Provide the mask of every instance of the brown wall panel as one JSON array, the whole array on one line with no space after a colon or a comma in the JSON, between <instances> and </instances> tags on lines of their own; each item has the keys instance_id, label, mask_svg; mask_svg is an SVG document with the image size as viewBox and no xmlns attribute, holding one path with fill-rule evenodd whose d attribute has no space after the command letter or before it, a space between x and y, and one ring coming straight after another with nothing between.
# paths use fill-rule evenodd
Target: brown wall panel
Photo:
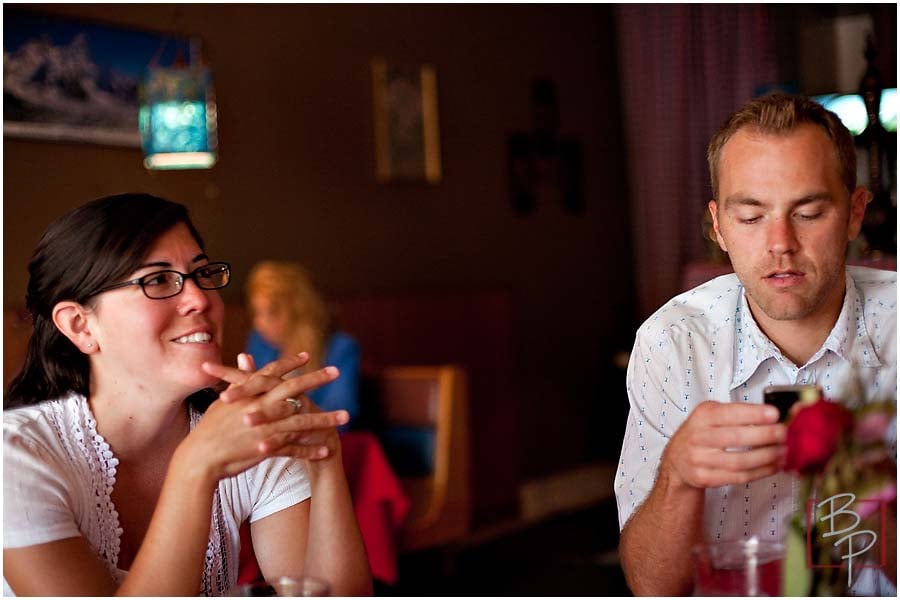
<instances>
[{"instance_id":1,"label":"brown wall panel","mask_svg":"<svg viewBox=\"0 0 900 600\"><path fill-rule=\"evenodd\" d=\"M624 387L610 360L613 353L630 347L633 334L632 281L614 37L610 6L468 5L166 5L52 5L33 9L123 26L200 35L215 79L219 110L220 162L210 171L146 172L138 149L4 139L4 304L21 304L26 280L25 265L41 231L53 217L92 198L121 191L147 191L187 203L207 240L211 256L233 262L237 285L225 290L226 301L240 302L244 278L254 262L264 258L291 258L307 264L328 296L343 297L385 292L460 292L498 288L510 293L512 308L514 395L497 413L510 420L509 434L495 442L516 479L542 475L572 464L615 455L624 415ZM370 60L376 56L407 63L427 62L436 66L444 179L440 184L380 184L375 181ZM584 148L586 209L581 216L565 213L552 189L545 189L532 216L516 215L508 199L506 143L509 132L531 130L531 82L546 77L556 82L563 135L578 139ZM502 509L503 498L491 498L478 507L484 512ZM471 405L473 429L479 428L479 405Z\"/></svg>"}]
</instances>

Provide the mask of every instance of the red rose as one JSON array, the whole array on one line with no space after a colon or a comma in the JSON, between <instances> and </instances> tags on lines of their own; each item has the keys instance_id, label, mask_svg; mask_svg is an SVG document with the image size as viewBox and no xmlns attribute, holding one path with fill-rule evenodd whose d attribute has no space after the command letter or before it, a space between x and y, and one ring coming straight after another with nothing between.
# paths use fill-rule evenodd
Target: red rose
<instances>
[{"instance_id":1,"label":"red rose","mask_svg":"<svg viewBox=\"0 0 900 600\"><path fill-rule=\"evenodd\" d=\"M799 409L788 423L787 442L786 470L807 474L821 471L838 446L841 436L852 428L854 419L852 413L841 405L823 399Z\"/></svg>"}]
</instances>

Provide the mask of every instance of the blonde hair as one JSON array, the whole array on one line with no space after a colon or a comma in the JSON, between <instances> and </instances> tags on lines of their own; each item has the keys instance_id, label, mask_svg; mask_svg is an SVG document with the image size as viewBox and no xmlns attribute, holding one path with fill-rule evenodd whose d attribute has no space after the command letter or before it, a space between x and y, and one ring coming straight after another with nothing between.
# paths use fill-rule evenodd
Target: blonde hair
<instances>
[{"instance_id":1,"label":"blonde hair","mask_svg":"<svg viewBox=\"0 0 900 600\"><path fill-rule=\"evenodd\" d=\"M719 129L713 137L708 147L707 157L713 197L718 199L718 165L722 149L730 138L745 126L761 133L774 135L790 133L803 124L812 124L821 127L829 138L838 160L842 180L849 193L853 193L856 187L856 153L852 135L835 114L816 102L803 96L774 93L753 100L731 116Z\"/></svg>"},{"instance_id":2,"label":"blonde hair","mask_svg":"<svg viewBox=\"0 0 900 600\"><path fill-rule=\"evenodd\" d=\"M308 272L298 263L286 261L263 261L256 264L249 274L246 286L247 306L252 306L252 297L265 296L273 303L285 309L289 319L287 336L280 350L282 356L305 351L311 355L307 369L319 368L324 358L324 348L330 325L329 313L325 302L315 288Z\"/></svg>"}]
</instances>

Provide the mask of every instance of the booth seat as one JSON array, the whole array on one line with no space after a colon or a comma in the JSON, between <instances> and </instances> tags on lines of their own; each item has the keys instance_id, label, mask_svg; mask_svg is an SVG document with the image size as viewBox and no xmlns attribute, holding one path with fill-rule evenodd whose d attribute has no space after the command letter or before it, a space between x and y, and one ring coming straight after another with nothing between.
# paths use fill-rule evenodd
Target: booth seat
<instances>
[{"instance_id":1,"label":"booth seat","mask_svg":"<svg viewBox=\"0 0 900 600\"><path fill-rule=\"evenodd\" d=\"M508 437L511 424L502 417L512 405L511 382L511 309L507 293L490 291L451 295L384 295L350 298L334 303L332 308L342 328L357 339L362 349L362 402L369 417L366 427L376 436L411 505L396 534L396 550L400 552L450 544L465 539L480 503L486 512L516 502L515 458L513 444L496 445L496 439ZM32 322L22 306L7 306L4 310L4 339L3 376L4 388L23 363ZM251 325L244 305L227 302L222 359L230 363L242 351ZM469 407L471 397L483 410L478 431L470 428ZM485 456L476 464L469 462L472 455ZM492 448L491 452L480 452L478 448Z\"/></svg>"}]
</instances>

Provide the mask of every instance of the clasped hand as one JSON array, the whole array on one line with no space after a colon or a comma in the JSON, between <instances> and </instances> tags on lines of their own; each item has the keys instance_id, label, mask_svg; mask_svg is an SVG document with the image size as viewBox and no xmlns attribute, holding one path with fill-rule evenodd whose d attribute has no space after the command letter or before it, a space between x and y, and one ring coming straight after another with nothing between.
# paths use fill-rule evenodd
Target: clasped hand
<instances>
[{"instance_id":1,"label":"clasped hand","mask_svg":"<svg viewBox=\"0 0 900 600\"><path fill-rule=\"evenodd\" d=\"M340 375L335 367L328 367L293 378L283 379L284 375L306 364L310 358L305 352L296 356L281 358L254 372L251 360L243 359L245 370L212 363L203 363L202 370L230 384L209 407L193 433L203 454L215 467L220 477L232 476L271 456L284 456L310 460L323 460L338 454L340 445L336 427L349 422L349 414L343 410L323 412L303 394L334 380ZM298 412L286 398L298 398L301 406Z\"/></svg>"},{"instance_id":2,"label":"clasped hand","mask_svg":"<svg viewBox=\"0 0 900 600\"><path fill-rule=\"evenodd\" d=\"M695 488L705 488L744 483L772 475L782 468L785 451L786 427L778 422L778 411L773 406L753 404L723 403L708 401L699 405L676 432L668 444L662 458L660 470L676 485L685 485Z\"/></svg>"}]
</instances>

